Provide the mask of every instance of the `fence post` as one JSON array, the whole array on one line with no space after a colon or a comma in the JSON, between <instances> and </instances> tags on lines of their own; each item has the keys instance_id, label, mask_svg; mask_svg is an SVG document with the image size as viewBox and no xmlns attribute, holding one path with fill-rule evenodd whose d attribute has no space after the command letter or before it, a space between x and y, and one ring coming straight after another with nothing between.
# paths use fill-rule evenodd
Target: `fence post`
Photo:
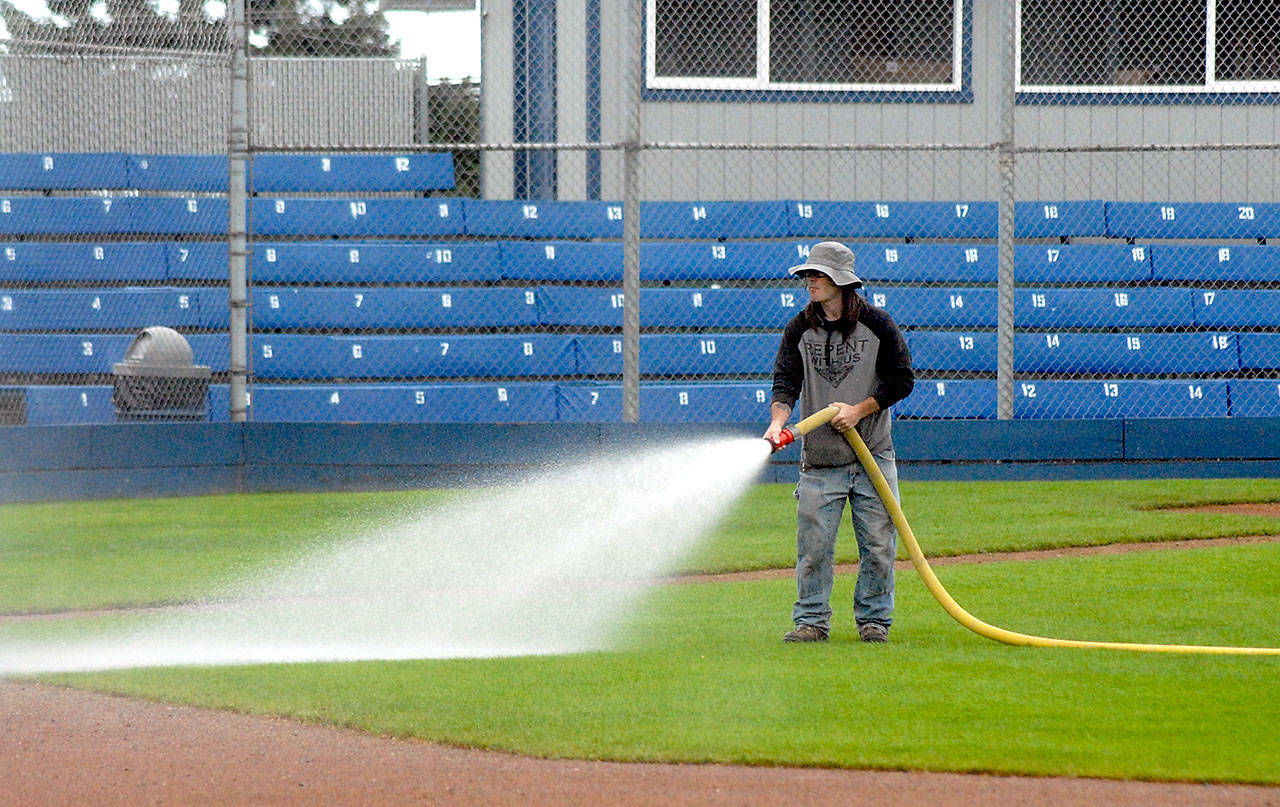
<instances>
[{"instance_id":1,"label":"fence post","mask_svg":"<svg viewBox=\"0 0 1280 807\"><path fill-rule=\"evenodd\" d=\"M230 417L231 422L245 422L248 414L248 300L247 267L248 262L247 227L249 141L248 116L248 72L245 0L235 0L229 7L231 18L231 105L228 141L229 185L228 191L229 303L230 310L229 329L230 355L229 359Z\"/></svg>"},{"instance_id":2,"label":"fence post","mask_svg":"<svg viewBox=\"0 0 1280 807\"><path fill-rule=\"evenodd\" d=\"M626 127L623 154L624 171L623 292L623 374L622 389L624 422L636 424L639 420L639 389L640 273L639 258L640 236L641 140L641 99L643 31L642 15L644 4L628 3L626 42L628 53L624 82L626 95Z\"/></svg>"},{"instance_id":3,"label":"fence post","mask_svg":"<svg viewBox=\"0 0 1280 807\"><path fill-rule=\"evenodd\" d=\"M1014 313L1014 275L1015 127L1014 115L1016 95L1016 43L1015 8L1018 0L1006 0L1002 16L1001 63L1001 128L998 156L1000 187L998 223L998 258L997 407L997 418L1005 420L1013 419Z\"/></svg>"}]
</instances>

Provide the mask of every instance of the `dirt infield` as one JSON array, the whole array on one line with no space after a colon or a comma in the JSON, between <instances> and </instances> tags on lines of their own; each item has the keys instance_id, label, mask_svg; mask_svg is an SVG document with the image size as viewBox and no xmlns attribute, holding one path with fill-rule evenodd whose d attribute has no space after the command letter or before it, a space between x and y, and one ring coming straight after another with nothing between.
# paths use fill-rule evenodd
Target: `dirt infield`
<instances>
[{"instance_id":1,"label":"dirt infield","mask_svg":"<svg viewBox=\"0 0 1280 807\"><path fill-rule=\"evenodd\" d=\"M543 760L394 739L273 718L153 703L34 684L0 683L0 806L27 807L78 805L309 805L762 805L808 803L840 805L930 805L934 807L1012 805L1210 807L1280 805L1280 788L923 773Z\"/></svg>"},{"instance_id":2,"label":"dirt infield","mask_svg":"<svg viewBox=\"0 0 1280 807\"><path fill-rule=\"evenodd\" d=\"M160 704L57 687L0 681L0 807L151 805L777 805L809 802L838 805L928 805L935 807L998 805L1217 807L1280 807L1280 788L906 772L623 763L538 759L389 738L275 718ZM940 559L938 563L1006 561L1278 540L1275 535L1217 540L1112 546ZM783 571L683 578L687 582L791 574ZM1280 505L1269 505L1264 514L1280 517Z\"/></svg>"}]
</instances>

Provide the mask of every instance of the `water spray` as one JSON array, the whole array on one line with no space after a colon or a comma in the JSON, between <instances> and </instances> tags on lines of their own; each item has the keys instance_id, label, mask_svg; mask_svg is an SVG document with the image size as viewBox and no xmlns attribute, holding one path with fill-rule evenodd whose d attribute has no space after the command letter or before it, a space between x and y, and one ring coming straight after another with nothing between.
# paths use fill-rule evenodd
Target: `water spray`
<instances>
[{"instance_id":1,"label":"water spray","mask_svg":"<svg viewBox=\"0 0 1280 807\"><path fill-rule=\"evenodd\" d=\"M1188 653L1222 655L1259 655L1280 656L1280 648L1128 643L1122 642L1088 641L1042 637L1010 631L979 620L959 605L941 584L924 555L898 502L865 443L854 428L843 433L876 488L908 550L912 564L930 592L947 613L964 627L984 637L1006 644L1022 646L1125 650L1141 652ZM767 439L775 452L794 441L796 436L804 435L829 422L839 411L837 407L831 406L814 414L783 430L777 439Z\"/></svg>"}]
</instances>

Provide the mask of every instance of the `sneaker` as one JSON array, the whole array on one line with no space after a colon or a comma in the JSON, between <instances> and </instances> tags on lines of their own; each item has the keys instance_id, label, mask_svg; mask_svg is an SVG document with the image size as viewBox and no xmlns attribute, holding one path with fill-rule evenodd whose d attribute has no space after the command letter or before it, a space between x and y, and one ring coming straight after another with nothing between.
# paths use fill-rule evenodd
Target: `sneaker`
<instances>
[{"instance_id":1,"label":"sneaker","mask_svg":"<svg viewBox=\"0 0 1280 807\"><path fill-rule=\"evenodd\" d=\"M887 642L888 628L880 623L869 622L858 625L858 631L862 642L879 643L883 643Z\"/></svg>"},{"instance_id":2,"label":"sneaker","mask_svg":"<svg viewBox=\"0 0 1280 807\"><path fill-rule=\"evenodd\" d=\"M828 630L812 625L799 625L793 630L785 634L783 638L784 642L824 642L828 640Z\"/></svg>"}]
</instances>

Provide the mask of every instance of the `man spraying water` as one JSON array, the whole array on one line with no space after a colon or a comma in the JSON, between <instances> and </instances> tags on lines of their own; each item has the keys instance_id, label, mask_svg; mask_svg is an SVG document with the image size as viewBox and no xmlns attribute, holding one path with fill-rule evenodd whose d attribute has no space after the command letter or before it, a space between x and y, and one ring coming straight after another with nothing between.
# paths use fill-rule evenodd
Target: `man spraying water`
<instances>
[{"instance_id":1,"label":"man spraying water","mask_svg":"<svg viewBox=\"0 0 1280 807\"><path fill-rule=\"evenodd\" d=\"M909 351L900 330L886 312L869 304L856 290L864 285L854 270L854 255L848 247L832 241L814 245L805 263L789 269L790 274L805 279L811 302L786 325L775 363L769 427L764 437L777 446L797 399L809 414L833 405L840 409L828 424L809 433L803 439L800 482L797 487L797 600L792 611L795 628L783 637L788 642L827 641L830 629L835 541L847 498L861 559L854 597L854 612L860 638L868 642L886 642L894 607L894 565L897 534L890 515L842 432L856 427L897 498L897 476L889 407L909 395L915 382Z\"/></svg>"}]
</instances>

